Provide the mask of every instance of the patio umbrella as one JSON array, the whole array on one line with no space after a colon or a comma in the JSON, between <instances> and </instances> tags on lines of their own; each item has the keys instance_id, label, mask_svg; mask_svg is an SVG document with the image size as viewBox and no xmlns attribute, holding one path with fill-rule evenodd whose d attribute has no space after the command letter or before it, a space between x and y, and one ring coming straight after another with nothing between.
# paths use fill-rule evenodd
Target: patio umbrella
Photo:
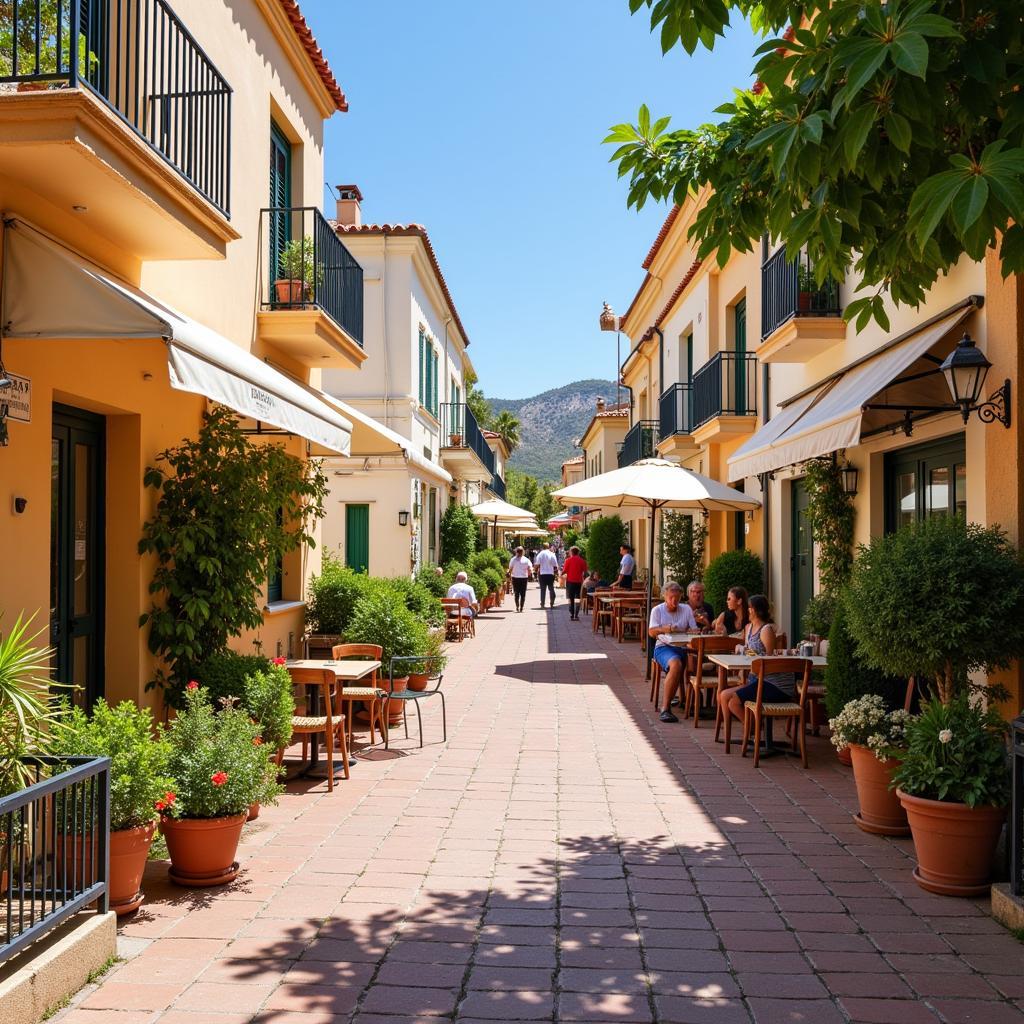
<instances>
[{"instance_id":1,"label":"patio umbrella","mask_svg":"<svg viewBox=\"0 0 1024 1024\"><path fill-rule=\"evenodd\" d=\"M537 528L536 516L528 510L521 508L499 499L492 499L469 507L472 514L479 519L491 521L493 532L492 536L493 542L497 544L497 535L499 527L513 526L522 526L528 528Z\"/></svg>"},{"instance_id":2,"label":"patio umbrella","mask_svg":"<svg viewBox=\"0 0 1024 1024\"><path fill-rule=\"evenodd\" d=\"M650 517L649 569L646 597L646 622L650 615L657 513L662 509L681 511L746 511L760 507L760 501L732 488L663 459L650 458L584 480L553 492L551 496L564 505L584 505L636 511L646 508ZM650 644L647 644L647 671L650 664Z\"/></svg>"}]
</instances>

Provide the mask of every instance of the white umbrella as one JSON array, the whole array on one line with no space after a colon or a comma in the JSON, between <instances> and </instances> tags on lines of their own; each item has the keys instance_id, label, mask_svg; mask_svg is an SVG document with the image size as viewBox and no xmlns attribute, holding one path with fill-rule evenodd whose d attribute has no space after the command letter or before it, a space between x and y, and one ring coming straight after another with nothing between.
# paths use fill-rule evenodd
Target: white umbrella
<instances>
[{"instance_id":1,"label":"white umbrella","mask_svg":"<svg viewBox=\"0 0 1024 1024\"><path fill-rule=\"evenodd\" d=\"M518 521L527 520L536 521L534 514L528 510L521 508L499 499L493 499L471 506L470 510L477 518L502 521Z\"/></svg>"},{"instance_id":2,"label":"white umbrella","mask_svg":"<svg viewBox=\"0 0 1024 1024\"><path fill-rule=\"evenodd\" d=\"M631 510L647 509L650 513L649 575L647 589L647 616L649 620L651 600L651 585L653 578L656 515L659 509L702 511L746 511L760 507L760 501L732 488L663 459L652 458L640 460L627 467L610 471L552 492L552 496L564 505L592 505L604 508Z\"/></svg>"}]
</instances>

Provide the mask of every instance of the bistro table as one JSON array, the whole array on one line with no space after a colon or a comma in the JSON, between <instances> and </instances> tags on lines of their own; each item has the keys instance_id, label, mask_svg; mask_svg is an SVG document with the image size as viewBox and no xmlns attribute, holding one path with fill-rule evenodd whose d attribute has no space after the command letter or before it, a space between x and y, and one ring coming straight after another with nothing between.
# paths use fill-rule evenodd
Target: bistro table
<instances>
[{"instance_id":1,"label":"bistro table","mask_svg":"<svg viewBox=\"0 0 1024 1024\"><path fill-rule=\"evenodd\" d=\"M741 672L745 676L758 656L753 657L745 654L718 654L708 653L705 659L718 666L719 684L719 692L726 687L727 678L730 673ZM795 754L787 745L775 745L772 736L773 719L768 716L764 741L765 746L760 755L761 757L770 756L780 753ZM820 656L800 659L809 660L813 668L823 668L827 666L827 658ZM787 655L776 652L768 657L784 657L799 658L799 655Z\"/></svg>"},{"instance_id":2,"label":"bistro table","mask_svg":"<svg viewBox=\"0 0 1024 1024\"><path fill-rule=\"evenodd\" d=\"M640 604L646 602L646 594L641 591L623 591L616 594L601 594L597 595L600 602L610 607L612 611L612 630L613 636L617 636L617 621L621 604ZM594 614L597 615L596 605ZM604 630L602 626L602 633L604 636Z\"/></svg>"},{"instance_id":3,"label":"bistro table","mask_svg":"<svg viewBox=\"0 0 1024 1024\"><path fill-rule=\"evenodd\" d=\"M289 669L329 669L334 672L336 680L343 683L355 682L379 670L382 666L381 661L369 660L337 660L295 659L286 661L285 667ZM319 741L311 743L311 756L309 766L299 774L305 776L326 777L326 770L318 769L319 757ZM307 685L307 701L315 702L317 714L321 711L319 704L321 693L319 684ZM344 766L335 764L335 773L342 771ZM357 763L350 755L349 766Z\"/></svg>"}]
</instances>

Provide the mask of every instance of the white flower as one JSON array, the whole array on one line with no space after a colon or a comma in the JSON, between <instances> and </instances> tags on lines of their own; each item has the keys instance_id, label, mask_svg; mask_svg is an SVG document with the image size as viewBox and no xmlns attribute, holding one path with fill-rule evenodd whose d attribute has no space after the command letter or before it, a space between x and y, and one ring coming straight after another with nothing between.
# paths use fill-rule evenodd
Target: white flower
<instances>
[{"instance_id":1,"label":"white flower","mask_svg":"<svg viewBox=\"0 0 1024 1024\"><path fill-rule=\"evenodd\" d=\"M952 732L948 729L944 729L939 732L938 738L941 743L946 744L950 742L952 738Z\"/></svg>"}]
</instances>

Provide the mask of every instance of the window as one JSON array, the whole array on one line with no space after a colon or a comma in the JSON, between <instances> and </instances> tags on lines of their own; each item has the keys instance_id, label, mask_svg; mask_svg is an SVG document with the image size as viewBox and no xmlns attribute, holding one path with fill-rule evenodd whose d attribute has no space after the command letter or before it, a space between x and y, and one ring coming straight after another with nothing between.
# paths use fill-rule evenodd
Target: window
<instances>
[{"instance_id":1,"label":"window","mask_svg":"<svg viewBox=\"0 0 1024 1024\"><path fill-rule=\"evenodd\" d=\"M438 355L425 331L421 329L419 335L419 403L436 417L438 413Z\"/></svg>"},{"instance_id":2,"label":"window","mask_svg":"<svg viewBox=\"0 0 1024 1024\"><path fill-rule=\"evenodd\" d=\"M267 589L267 600L268 604L281 601L283 597L283 558L278 556L268 578ZM277 524L279 528L283 525L283 510L278 508L277 517Z\"/></svg>"},{"instance_id":3,"label":"window","mask_svg":"<svg viewBox=\"0 0 1024 1024\"><path fill-rule=\"evenodd\" d=\"M461 389L456 380L452 377L450 389L450 400L451 404L456 406L461 403Z\"/></svg>"},{"instance_id":4,"label":"window","mask_svg":"<svg viewBox=\"0 0 1024 1024\"><path fill-rule=\"evenodd\" d=\"M890 532L910 523L937 516L967 514L966 488L967 480L964 435L955 438L887 453L885 460L885 485L886 529Z\"/></svg>"}]
</instances>

